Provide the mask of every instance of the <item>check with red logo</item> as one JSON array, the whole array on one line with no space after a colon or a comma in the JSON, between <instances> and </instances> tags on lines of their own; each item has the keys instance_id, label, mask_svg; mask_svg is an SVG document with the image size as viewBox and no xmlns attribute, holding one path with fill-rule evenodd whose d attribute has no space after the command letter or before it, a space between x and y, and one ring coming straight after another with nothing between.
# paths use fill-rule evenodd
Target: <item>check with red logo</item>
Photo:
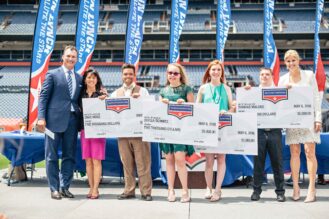
<instances>
[{"instance_id":1,"label":"check with red logo","mask_svg":"<svg viewBox=\"0 0 329 219\"><path fill-rule=\"evenodd\" d=\"M314 115L313 92L311 87L293 87L289 89L277 87L262 88L258 87L253 87L249 90L242 88L237 88L237 112L241 113L246 112L257 112L258 128L308 128L313 126L314 122Z\"/></svg>"},{"instance_id":2,"label":"check with red logo","mask_svg":"<svg viewBox=\"0 0 329 219\"><path fill-rule=\"evenodd\" d=\"M209 104L189 103L179 104L173 103L165 104L161 102L151 101L144 101L143 114L144 118L143 133L143 140L145 141L166 143L190 145L207 145L211 147L217 146L218 130L217 124L218 118L218 105L214 104Z\"/></svg>"},{"instance_id":3,"label":"check with red logo","mask_svg":"<svg viewBox=\"0 0 329 219\"><path fill-rule=\"evenodd\" d=\"M100 138L123 137L142 137L143 118L142 111L143 106L142 99L149 99L153 97L141 97L136 99L128 97L122 98L110 98L103 100L96 98L83 98L83 107L84 127L87 138Z\"/></svg>"},{"instance_id":4,"label":"check with red logo","mask_svg":"<svg viewBox=\"0 0 329 219\"><path fill-rule=\"evenodd\" d=\"M230 114L222 114L218 116L218 130L219 128L218 137L218 147L213 147L195 146L195 150L198 152L209 153L237 154L253 155L257 155L257 120L256 113L234 113Z\"/></svg>"}]
</instances>

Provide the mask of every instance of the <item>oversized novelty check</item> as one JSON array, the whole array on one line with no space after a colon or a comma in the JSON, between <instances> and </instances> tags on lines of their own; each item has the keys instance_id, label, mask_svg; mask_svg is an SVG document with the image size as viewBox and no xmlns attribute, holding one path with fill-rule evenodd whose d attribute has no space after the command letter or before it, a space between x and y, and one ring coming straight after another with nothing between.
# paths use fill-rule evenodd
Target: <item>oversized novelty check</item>
<instances>
[{"instance_id":1,"label":"oversized novelty check","mask_svg":"<svg viewBox=\"0 0 329 219\"><path fill-rule=\"evenodd\" d=\"M219 116L219 122L218 126L219 130L218 135L218 147L208 147L196 146L195 149L197 152L212 153L235 154L257 155L258 150L257 149L257 117L256 113L235 113L233 114L224 114Z\"/></svg>"},{"instance_id":2,"label":"oversized novelty check","mask_svg":"<svg viewBox=\"0 0 329 219\"><path fill-rule=\"evenodd\" d=\"M282 88L260 88L252 87L249 91L242 88L237 88L237 112L257 112L258 128L309 128L313 126L314 122L313 90L309 87L294 87L290 89Z\"/></svg>"},{"instance_id":3,"label":"oversized novelty check","mask_svg":"<svg viewBox=\"0 0 329 219\"><path fill-rule=\"evenodd\" d=\"M116 137L142 137L143 118L142 111L143 106L142 99L148 99L152 97L141 97L137 99L128 97L122 98L111 98L103 100L96 98L86 98L82 100L83 104L83 108L84 126L85 130L86 138L100 138L107 137L105 138Z\"/></svg>"},{"instance_id":4,"label":"oversized novelty check","mask_svg":"<svg viewBox=\"0 0 329 219\"><path fill-rule=\"evenodd\" d=\"M217 147L218 130L217 126L218 116L218 105L214 104L187 103L181 104L166 104L161 102L149 101L144 101L143 113L144 117L143 140L146 141L166 143L192 145L200 145L213 147Z\"/></svg>"}]
</instances>

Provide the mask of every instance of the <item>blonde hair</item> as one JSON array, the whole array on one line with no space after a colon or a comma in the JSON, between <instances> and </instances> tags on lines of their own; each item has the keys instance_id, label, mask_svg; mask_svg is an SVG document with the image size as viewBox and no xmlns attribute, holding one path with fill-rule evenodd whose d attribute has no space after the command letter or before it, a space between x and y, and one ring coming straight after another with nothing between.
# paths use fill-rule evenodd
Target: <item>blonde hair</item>
<instances>
[{"instance_id":1,"label":"blonde hair","mask_svg":"<svg viewBox=\"0 0 329 219\"><path fill-rule=\"evenodd\" d=\"M188 83L188 79L185 68L181 65L177 63L171 63L167 65L167 71L169 66L174 66L178 68L179 69L180 77L180 82L185 85L189 84ZM168 79L168 75L167 77L166 75L167 79L166 85L169 85L170 83Z\"/></svg>"},{"instance_id":2,"label":"blonde hair","mask_svg":"<svg viewBox=\"0 0 329 219\"><path fill-rule=\"evenodd\" d=\"M284 59L285 60L289 57L291 56L297 58L295 59L300 60L300 57L297 51L295 50L289 50L285 52Z\"/></svg>"},{"instance_id":3,"label":"blonde hair","mask_svg":"<svg viewBox=\"0 0 329 219\"><path fill-rule=\"evenodd\" d=\"M220 65L222 72L222 74L220 80L221 83L226 83L225 77L224 68L223 62L222 62L218 60L215 60L209 63L207 68L204 74L202 79L202 83L205 84L209 82L210 82L211 79L210 72L211 67L215 65Z\"/></svg>"}]
</instances>

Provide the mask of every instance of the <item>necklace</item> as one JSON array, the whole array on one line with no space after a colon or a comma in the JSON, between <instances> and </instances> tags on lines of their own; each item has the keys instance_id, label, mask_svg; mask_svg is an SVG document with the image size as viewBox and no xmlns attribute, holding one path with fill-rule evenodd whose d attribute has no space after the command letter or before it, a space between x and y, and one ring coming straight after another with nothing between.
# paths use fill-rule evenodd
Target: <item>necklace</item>
<instances>
[{"instance_id":1,"label":"necklace","mask_svg":"<svg viewBox=\"0 0 329 219\"><path fill-rule=\"evenodd\" d=\"M172 89L180 87L182 84L180 83L179 85L175 86L169 85L169 87L174 88Z\"/></svg>"},{"instance_id":2,"label":"necklace","mask_svg":"<svg viewBox=\"0 0 329 219\"><path fill-rule=\"evenodd\" d=\"M293 76L289 76L289 82L293 83L294 84L298 84L301 80L301 76L300 75L294 78Z\"/></svg>"},{"instance_id":3,"label":"necklace","mask_svg":"<svg viewBox=\"0 0 329 219\"><path fill-rule=\"evenodd\" d=\"M216 93L214 92L211 84L209 84L212 97L212 99L215 104L219 104L221 96L221 86L219 89L219 94L216 99L216 96L215 98ZM215 85L214 87L216 87Z\"/></svg>"}]
</instances>

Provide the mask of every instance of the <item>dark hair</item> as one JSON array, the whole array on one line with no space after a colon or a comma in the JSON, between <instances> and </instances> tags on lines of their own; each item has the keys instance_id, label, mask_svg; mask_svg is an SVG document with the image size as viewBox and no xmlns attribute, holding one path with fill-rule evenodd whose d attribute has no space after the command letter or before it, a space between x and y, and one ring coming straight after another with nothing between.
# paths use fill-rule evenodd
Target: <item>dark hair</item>
<instances>
[{"instance_id":1,"label":"dark hair","mask_svg":"<svg viewBox=\"0 0 329 219\"><path fill-rule=\"evenodd\" d=\"M121 68L122 73L124 69L133 69L134 74L135 74L135 70L136 70L134 65L126 63L124 63Z\"/></svg>"},{"instance_id":2,"label":"dark hair","mask_svg":"<svg viewBox=\"0 0 329 219\"><path fill-rule=\"evenodd\" d=\"M94 67L89 67L83 74L83 79L82 81L83 85L83 89L82 89L84 93L87 89L87 85L86 87L85 81L88 75L92 75L96 76L97 80L96 88L96 92L99 92L103 86L102 83L100 76L96 69L92 68Z\"/></svg>"},{"instance_id":3,"label":"dark hair","mask_svg":"<svg viewBox=\"0 0 329 219\"><path fill-rule=\"evenodd\" d=\"M271 68L265 67L261 67L259 71L260 73L262 70L266 70L270 71L270 72L273 77L273 72Z\"/></svg>"}]
</instances>

